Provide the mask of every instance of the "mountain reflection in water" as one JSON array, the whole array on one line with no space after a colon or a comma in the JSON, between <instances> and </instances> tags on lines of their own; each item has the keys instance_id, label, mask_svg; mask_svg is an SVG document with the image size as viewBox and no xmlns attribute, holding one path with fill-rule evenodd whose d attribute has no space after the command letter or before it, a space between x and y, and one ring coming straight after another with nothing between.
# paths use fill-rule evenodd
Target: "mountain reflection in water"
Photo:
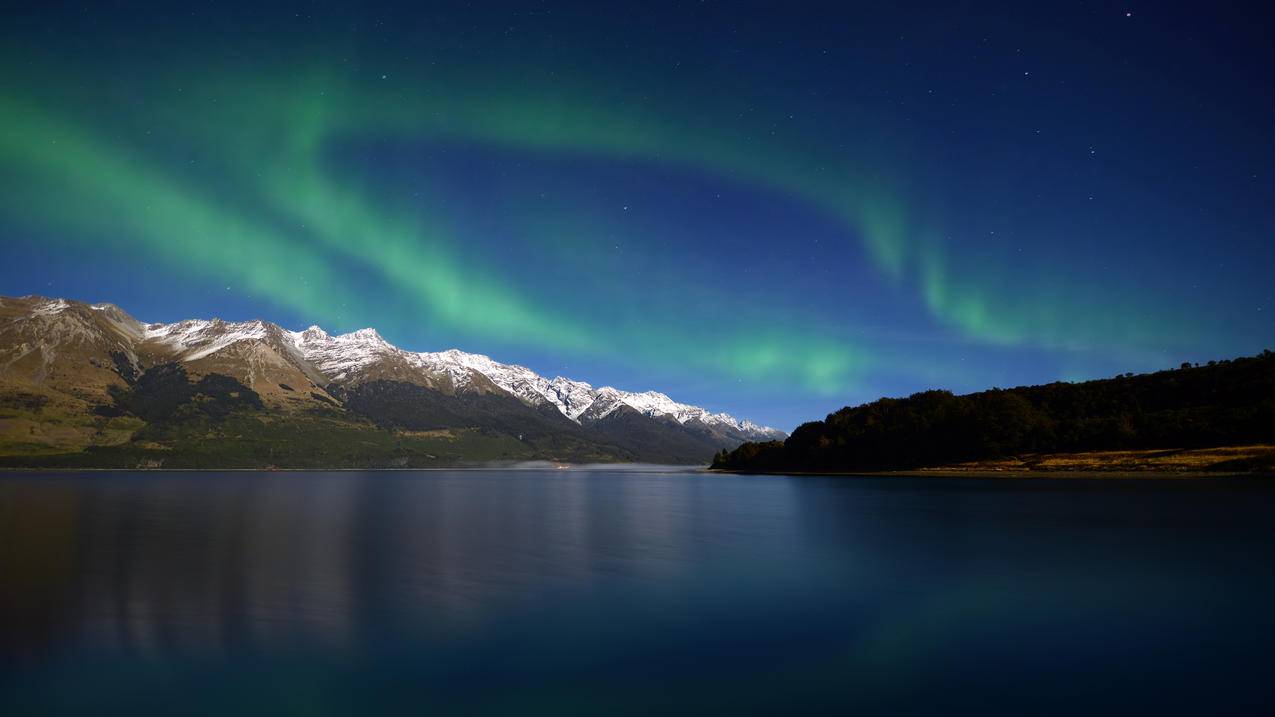
<instances>
[{"instance_id":1,"label":"mountain reflection in water","mask_svg":"<svg viewBox=\"0 0 1275 717\"><path fill-rule=\"evenodd\" d=\"M471 712L822 711L833 707L969 713L992 706L1044 712L1247 708L1275 697L1260 667L1275 630L1265 602L1275 584L1272 564L1274 491L1262 482L1099 483L758 477L666 472L524 470L405 473L66 474L0 476L0 704L7 714L83 711L117 713L183 704L188 712L361 713L430 707Z\"/></svg>"}]
</instances>

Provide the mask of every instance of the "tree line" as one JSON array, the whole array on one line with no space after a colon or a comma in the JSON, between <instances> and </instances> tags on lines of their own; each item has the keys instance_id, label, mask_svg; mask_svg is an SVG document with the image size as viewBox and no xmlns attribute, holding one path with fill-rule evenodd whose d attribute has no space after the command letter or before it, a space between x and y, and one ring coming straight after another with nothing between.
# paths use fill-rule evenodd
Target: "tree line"
<instances>
[{"instance_id":1,"label":"tree line","mask_svg":"<svg viewBox=\"0 0 1275 717\"><path fill-rule=\"evenodd\" d=\"M848 407L797 428L786 441L744 444L733 451L717 453L713 468L744 470L828 471L904 470L1024 454L1134 449L1218 447L1275 441L1275 354L1268 350L1257 356L1182 366L1178 369L1077 383L1058 382L1045 385L991 390L959 396L943 390L930 390L902 398L883 398L861 406Z\"/></svg>"}]
</instances>

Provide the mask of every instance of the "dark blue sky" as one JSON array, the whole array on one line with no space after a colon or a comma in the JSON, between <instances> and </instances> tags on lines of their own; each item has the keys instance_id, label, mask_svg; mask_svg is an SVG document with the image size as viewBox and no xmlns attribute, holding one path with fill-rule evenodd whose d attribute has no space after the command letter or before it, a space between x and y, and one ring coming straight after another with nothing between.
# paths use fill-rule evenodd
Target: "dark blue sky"
<instances>
[{"instance_id":1,"label":"dark blue sky","mask_svg":"<svg viewBox=\"0 0 1275 717\"><path fill-rule=\"evenodd\" d=\"M1270 17L1264 5L1069 3L883 3L703 3L591 3L374 4L351 9L334 4L42 5L11 11L3 26L0 173L7 190L0 202L0 291L115 302L146 321L217 315L346 330L372 325L405 349L435 350L456 346L542 371L633 390L657 388L676 398L788 428L849 403L939 386L959 390L1101 376L1255 352L1274 345L1275 201Z\"/></svg>"}]
</instances>

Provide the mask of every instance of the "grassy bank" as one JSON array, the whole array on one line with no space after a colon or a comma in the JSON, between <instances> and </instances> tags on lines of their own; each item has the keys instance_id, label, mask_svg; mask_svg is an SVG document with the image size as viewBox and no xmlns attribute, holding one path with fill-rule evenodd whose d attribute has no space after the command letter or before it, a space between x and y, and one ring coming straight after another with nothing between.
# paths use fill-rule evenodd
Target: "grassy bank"
<instances>
[{"instance_id":1,"label":"grassy bank","mask_svg":"<svg viewBox=\"0 0 1275 717\"><path fill-rule=\"evenodd\" d=\"M1258 444L1253 445L1195 449L1130 450L1032 454L907 470L885 471L766 471L728 470L722 472L787 474L792 475L846 475L989 478L1148 478L1213 478L1229 476L1252 475L1275 477L1275 445Z\"/></svg>"}]
</instances>

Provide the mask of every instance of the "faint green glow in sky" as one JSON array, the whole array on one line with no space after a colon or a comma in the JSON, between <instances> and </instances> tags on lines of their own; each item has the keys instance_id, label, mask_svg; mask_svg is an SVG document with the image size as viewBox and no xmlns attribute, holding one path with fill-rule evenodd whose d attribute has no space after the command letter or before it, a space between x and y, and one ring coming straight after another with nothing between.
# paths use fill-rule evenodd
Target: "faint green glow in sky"
<instances>
[{"instance_id":1,"label":"faint green glow in sky","mask_svg":"<svg viewBox=\"0 0 1275 717\"><path fill-rule=\"evenodd\" d=\"M820 394L846 391L862 373L880 366L905 367L911 357L885 345L870 345L795 317L776 326L772 312L742 310L735 325L709 333L672 321L618 337L595 315L521 293L503 278L509 267L462 262L446 224L403 211L329 168L325 153L337 143L394 139L423 142L456 139L526 151L642 161L684 167L793 198L837 220L883 281L902 287L937 321L973 343L1078 349L1118 341L1124 345L1151 345L1187 330L1182 322L1164 325L1125 310L1093 311L1113 296L1101 286L1086 292L1060 291L1054 277L1013 277L997 269L996 255L987 256L976 271L961 274L936 228L909 207L876 156L862 162L825 157L820 146L791 137L766 137L748 122L609 101L604 92L566 82L536 87L420 76L371 90L331 71L289 67L249 73L183 71L151 77L145 109L113 107L112 119L133 132L118 138L86 121L87 113L17 94L0 97L0 116L6 129L0 143L5 164L28 183L6 194L6 214L92 242L109 238L187 269L243 283L254 292L318 320L338 314L406 325L423 323L574 354L611 355L702 367L747 381L785 379ZM189 146L203 165L193 172L137 143L137 130L150 124L168 141ZM367 270L399 299L390 316L366 302L341 268L349 264Z\"/></svg>"},{"instance_id":2,"label":"faint green glow in sky","mask_svg":"<svg viewBox=\"0 0 1275 717\"><path fill-rule=\"evenodd\" d=\"M92 242L108 236L174 265L217 275L302 313L324 316L351 314L404 323L422 320L571 352L637 351L642 357L685 360L751 381L785 376L809 391L828 392L843 389L866 360L853 346L835 345L799 330L749 331L707 347L675 328L649 329L626 345L605 344L600 333L573 317L540 307L504 288L498 278L463 268L448 252L449 236L377 206L356 187L346 187L324 174L321 159L329 103L308 101L279 116L264 112L251 118L255 127L268 132L291 126L274 154L247 158L261 147L228 145L222 159L240 157L254 169L247 180L270 205L271 220L205 193L163 166L93 136L86 128L23 101L5 97L0 99L0 119L9 130L0 139L0 156L23 172L29 183L6 195L6 212ZM317 245L336 256L372 267L403 301L389 316L362 301L334 263L312 250Z\"/></svg>"}]
</instances>

